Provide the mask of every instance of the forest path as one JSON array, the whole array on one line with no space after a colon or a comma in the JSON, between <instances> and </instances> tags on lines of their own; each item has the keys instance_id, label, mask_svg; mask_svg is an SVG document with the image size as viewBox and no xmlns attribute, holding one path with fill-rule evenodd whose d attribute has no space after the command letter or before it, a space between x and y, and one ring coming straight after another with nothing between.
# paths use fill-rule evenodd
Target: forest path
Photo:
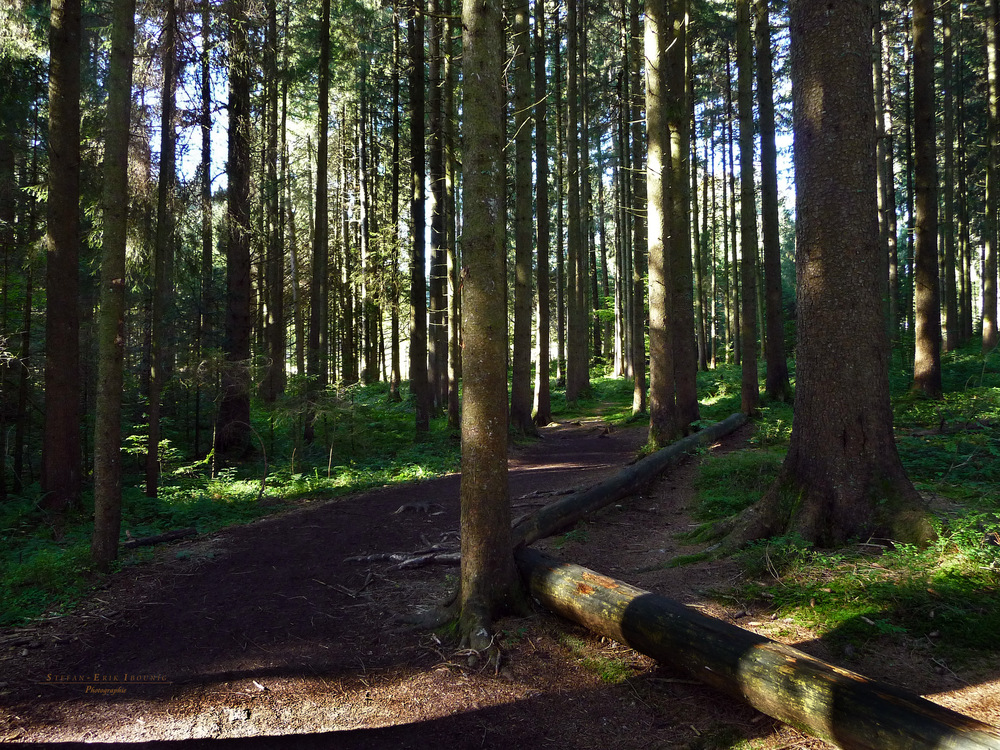
<instances>
[{"instance_id":1,"label":"forest path","mask_svg":"<svg viewBox=\"0 0 1000 750\"><path fill-rule=\"evenodd\" d=\"M267 519L157 550L155 561L124 568L75 613L0 638L0 688L0 742L135 743L161 740L156 746L197 747L209 740L274 747L408 747L495 748L559 746L575 748L728 748L745 739L760 749L827 747L632 651L541 611L500 623L505 665L499 675L472 670L442 635L399 627L394 616L438 602L453 582L457 569L434 566L399 570L390 562L347 562L349 556L414 551L435 543L453 544L458 526L458 475L308 505ZM710 601L705 592L725 588L741 575L733 562L718 562L664 569L662 562L689 550L677 538L690 525L697 463L689 461L657 480L641 494L609 507L568 534L536 544L547 552L692 604L718 617L782 629L782 638L831 659L821 642L736 601L728 609ZM557 493L598 482L632 460L646 436L643 427L613 428L596 418L545 427L540 441L511 450L510 479L515 516L528 512ZM744 447L753 427L744 427L709 450L726 451ZM927 692L918 663L910 676ZM996 721L981 704L977 717Z\"/></svg>"}]
</instances>

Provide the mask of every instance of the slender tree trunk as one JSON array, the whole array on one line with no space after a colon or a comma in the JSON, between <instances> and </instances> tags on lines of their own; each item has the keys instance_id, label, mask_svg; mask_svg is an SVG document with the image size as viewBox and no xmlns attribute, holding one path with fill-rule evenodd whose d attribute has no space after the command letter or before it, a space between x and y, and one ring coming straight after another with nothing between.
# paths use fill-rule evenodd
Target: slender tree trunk
<instances>
[{"instance_id":1,"label":"slender tree trunk","mask_svg":"<svg viewBox=\"0 0 1000 750\"><path fill-rule=\"evenodd\" d=\"M874 62L875 68L876 104L881 103L881 108L876 110L879 143L877 148L880 204L881 213L880 230L886 234L884 247L887 285L887 325L890 341L895 342L899 335L898 227L894 169L894 148L892 114L892 79L890 65L891 57L884 42L886 23L876 17L875 48L877 58Z\"/></svg>"},{"instance_id":2,"label":"slender tree trunk","mask_svg":"<svg viewBox=\"0 0 1000 750\"><path fill-rule=\"evenodd\" d=\"M768 398L780 401L790 401L791 394L784 343L784 319L782 305L777 167L770 25L768 0L756 0L756 55L758 83L759 125L761 141L761 197L766 319L766 381L765 390Z\"/></svg>"},{"instance_id":3,"label":"slender tree trunk","mask_svg":"<svg viewBox=\"0 0 1000 750\"><path fill-rule=\"evenodd\" d=\"M1000 20L1000 3L996 0L988 0L986 8L986 36L988 99L985 212L984 219L984 254L982 288L982 351L985 355L996 348L998 343L997 301L998 245L998 204L1000 200L1000 185L998 181L998 151L1000 147L1000 54L998 50L998 24Z\"/></svg>"},{"instance_id":4,"label":"slender tree trunk","mask_svg":"<svg viewBox=\"0 0 1000 750\"><path fill-rule=\"evenodd\" d=\"M456 218L456 135L455 131L457 119L455 99L457 88L457 77L455 60L455 21L453 13L453 0L445 0L447 18L445 24L444 127L445 149L447 253L448 291L448 427L454 430L460 430L460 413L459 382L461 375L460 299L459 266Z\"/></svg>"},{"instance_id":5,"label":"slender tree trunk","mask_svg":"<svg viewBox=\"0 0 1000 750\"><path fill-rule=\"evenodd\" d=\"M122 484L121 415L124 380L126 261L126 246L128 223L128 158L135 21L135 0L116 0L113 9L104 162L103 211L104 215L98 344L99 348L95 427L94 490L95 520L91 551L93 561L98 570L106 573L117 556L121 521Z\"/></svg>"},{"instance_id":6,"label":"slender tree trunk","mask_svg":"<svg viewBox=\"0 0 1000 750\"><path fill-rule=\"evenodd\" d=\"M740 264L737 259L737 213L735 152L734 119L732 92L732 80L730 54L730 48L727 44L726 52L727 84L726 90L727 108L727 119L728 174L727 172L729 202L728 245L731 255L728 262L728 274L727 283L730 294L730 315L728 324L733 350L734 363L738 365L742 364L742 328L741 324L742 312L741 307Z\"/></svg>"},{"instance_id":7,"label":"slender tree trunk","mask_svg":"<svg viewBox=\"0 0 1000 750\"><path fill-rule=\"evenodd\" d=\"M543 426L552 421L550 394L550 328L549 193L549 174L546 101L547 96L545 17L545 0L534 0L535 35L534 40L534 98L536 166L537 260L537 350L533 418L536 425Z\"/></svg>"},{"instance_id":8,"label":"slender tree trunk","mask_svg":"<svg viewBox=\"0 0 1000 750\"><path fill-rule=\"evenodd\" d=\"M477 651L491 648L493 618L518 605L521 594L511 546L511 524L507 470L506 313L504 295L496 293L507 284L504 265L502 200L504 125L501 75L504 46L502 39L501 10L499 0L463 0L464 62L465 80L475 80L478 85L466 87L463 107L465 144L463 164L463 320L465 364L462 413L461 549L460 631L464 642Z\"/></svg>"},{"instance_id":9,"label":"slender tree trunk","mask_svg":"<svg viewBox=\"0 0 1000 750\"><path fill-rule=\"evenodd\" d=\"M391 139L390 216L391 229L390 244L390 325L391 329L390 358L390 401L397 402L401 400L400 390L401 378L400 313L400 279L399 262L400 240L398 235L399 229L400 132L400 61L401 55L399 33L399 18L394 10L393 23L392 101Z\"/></svg>"},{"instance_id":10,"label":"slender tree trunk","mask_svg":"<svg viewBox=\"0 0 1000 750\"><path fill-rule=\"evenodd\" d=\"M316 399L328 383L327 358L326 354L328 337L326 327L328 303L327 271L329 247L329 208L328 199L329 137L330 20L330 0L322 0L320 14L317 159L312 262L312 280L310 292L310 321L306 355L307 374L309 378L308 389L312 399ZM316 414L314 407L310 407L305 420L305 439L307 443L314 439Z\"/></svg>"},{"instance_id":11,"label":"slender tree trunk","mask_svg":"<svg viewBox=\"0 0 1000 750\"><path fill-rule=\"evenodd\" d=\"M646 363L646 307L645 280L647 268L648 236L646 166L643 160L645 138L643 130L643 110L646 99L646 92L641 76L645 39L639 28L639 0L630 0L629 21L630 55L629 61L631 138L631 166L632 230L633 246L631 310L632 329L631 334L631 354L633 373L633 416L646 412L647 406Z\"/></svg>"},{"instance_id":12,"label":"slender tree trunk","mask_svg":"<svg viewBox=\"0 0 1000 750\"><path fill-rule=\"evenodd\" d=\"M942 52L943 67L941 87L944 99L943 135L944 165L942 205L942 223L940 230L943 235L944 248L943 321L946 332L944 351L952 351L958 347L961 339L961 327L959 323L956 266L955 197L954 108L954 56L952 15L951 6L946 3L941 5L943 43Z\"/></svg>"},{"instance_id":13,"label":"slender tree trunk","mask_svg":"<svg viewBox=\"0 0 1000 750\"><path fill-rule=\"evenodd\" d=\"M411 235L410 343L410 388L415 404L415 422L418 435L429 431L431 404L427 366L427 313L425 263L425 166L426 158L425 135L425 91L424 14L420 6L421 0L412 0L408 25L408 42L411 62L410 83Z\"/></svg>"},{"instance_id":14,"label":"slender tree trunk","mask_svg":"<svg viewBox=\"0 0 1000 750\"><path fill-rule=\"evenodd\" d=\"M284 236L281 230L279 214L281 187L278 179L279 79L284 77L279 75L277 49L278 45L277 0L267 0L267 35L264 58L267 92L265 125L266 133L266 175L263 198L266 211L265 330L267 340L268 360L262 394L265 401L274 402L285 389L286 330L284 306Z\"/></svg>"},{"instance_id":15,"label":"slender tree trunk","mask_svg":"<svg viewBox=\"0 0 1000 750\"><path fill-rule=\"evenodd\" d=\"M748 415L758 410L759 392L757 366L756 291L757 232L754 167L753 98L753 76L750 19L750 0L736 0L737 31L738 107L740 127L740 186L741 314L740 326L742 367L741 410Z\"/></svg>"},{"instance_id":16,"label":"slender tree trunk","mask_svg":"<svg viewBox=\"0 0 1000 750\"><path fill-rule=\"evenodd\" d=\"M669 231L670 209L668 202L669 158L669 126L665 116L665 99L668 94L666 59L666 50L669 43L669 23L664 0L646 0L645 11L646 106L647 118L647 243L649 254L649 284L650 398L650 421L649 440L652 447L658 448L672 441L677 435L677 414L675 396L674 353L670 320L672 291L671 264L666 244Z\"/></svg>"},{"instance_id":17,"label":"slender tree trunk","mask_svg":"<svg viewBox=\"0 0 1000 750\"><path fill-rule=\"evenodd\" d=\"M157 192L157 220L154 244L151 321L150 373L148 419L149 428L145 468L145 495L156 498L159 478L159 450L161 430L162 393L165 385L170 349L167 339L167 313L172 297L172 280L171 275L174 234L174 194L176 178L176 136L174 125L177 56L175 45L177 27L176 0L167 0L161 49L163 76L161 102L160 135L160 167Z\"/></svg>"},{"instance_id":18,"label":"slender tree trunk","mask_svg":"<svg viewBox=\"0 0 1000 750\"><path fill-rule=\"evenodd\" d=\"M250 412L251 301L250 204L250 54L245 23L248 11L245 0L229 0L230 75L228 163L229 183L227 194L227 302L224 349L226 360L222 375L222 391L215 448L221 453L241 454L249 450Z\"/></svg>"},{"instance_id":19,"label":"slender tree trunk","mask_svg":"<svg viewBox=\"0 0 1000 750\"><path fill-rule=\"evenodd\" d=\"M530 67L530 38L528 14L529 10L528 0L518 0L513 9L512 42L515 48L512 65L514 81L515 157L515 214L514 313L510 421L512 428L522 433L535 433L536 429L531 417L531 397L532 251L533 233L532 229L531 132L530 122L532 97Z\"/></svg>"},{"instance_id":20,"label":"slender tree trunk","mask_svg":"<svg viewBox=\"0 0 1000 750\"><path fill-rule=\"evenodd\" d=\"M49 118L49 150L46 289L59 292L49 294L46 302L45 415L42 464L42 507L49 512L56 537L61 539L68 509L79 502L81 482L80 379L79 333L80 157L80 90L81 0L52 0L50 17Z\"/></svg>"},{"instance_id":21,"label":"slender tree trunk","mask_svg":"<svg viewBox=\"0 0 1000 750\"><path fill-rule=\"evenodd\" d=\"M200 65L201 101L200 123L201 135L201 165L200 170L201 228L200 288L199 311L195 348L196 356L200 362L213 326L212 305L213 249L213 228L211 158L212 105L211 90L211 19L209 3L205 3L202 8L201 27L202 44ZM201 418L202 384L199 379L195 392L195 418L194 453L200 456L201 444Z\"/></svg>"},{"instance_id":22,"label":"slender tree trunk","mask_svg":"<svg viewBox=\"0 0 1000 750\"><path fill-rule=\"evenodd\" d=\"M942 394L941 371L941 319L937 245L937 173L934 118L934 29L933 0L914 0L912 25L914 51L913 78L915 214L914 300L916 340L913 389L933 398L940 398Z\"/></svg>"},{"instance_id":23,"label":"slender tree trunk","mask_svg":"<svg viewBox=\"0 0 1000 750\"><path fill-rule=\"evenodd\" d=\"M584 177L581 173L579 128L580 116L580 79L578 0L567 0L567 62L568 74L567 97L568 113L567 118L568 238L567 273L568 314L567 327L567 366L566 401L573 404L589 390L588 321L586 306L586 241L583 235L583 208L581 204L581 183Z\"/></svg>"},{"instance_id":24,"label":"slender tree trunk","mask_svg":"<svg viewBox=\"0 0 1000 750\"><path fill-rule=\"evenodd\" d=\"M670 193L666 249L671 267L670 323L672 329L673 362L676 394L677 426L685 435L700 418L696 380L698 363L696 347L693 296L693 274L691 253L690 128L688 100L688 83L690 67L688 39L688 0L668 0L667 7L670 36L665 59L668 91L667 126L669 130L670 165L667 176Z\"/></svg>"},{"instance_id":25,"label":"slender tree trunk","mask_svg":"<svg viewBox=\"0 0 1000 750\"><path fill-rule=\"evenodd\" d=\"M435 412L442 410L447 402L448 330L447 287L447 251L445 189L445 162L443 128L442 63L442 23L439 0L431 0L430 7L428 106L429 176L431 189L430 200L431 217L430 226L429 330L428 374L431 402Z\"/></svg>"},{"instance_id":26,"label":"slender tree trunk","mask_svg":"<svg viewBox=\"0 0 1000 750\"><path fill-rule=\"evenodd\" d=\"M565 143L562 59L561 46L560 3L553 10L553 46L552 53L554 61L556 128L556 142L555 161L557 174L556 239L556 290L557 346L556 377L558 386L566 385L566 294L567 290L565 266L565 232L564 204L566 181Z\"/></svg>"}]
</instances>

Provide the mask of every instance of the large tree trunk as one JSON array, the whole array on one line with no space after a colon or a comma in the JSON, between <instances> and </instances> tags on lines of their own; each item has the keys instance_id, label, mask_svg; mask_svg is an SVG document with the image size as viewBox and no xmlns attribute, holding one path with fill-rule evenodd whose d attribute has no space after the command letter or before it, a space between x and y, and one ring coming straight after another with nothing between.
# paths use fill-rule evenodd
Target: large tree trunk
<instances>
[{"instance_id":1,"label":"large tree trunk","mask_svg":"<svg viewBox=\"0 0 1000 750\"><path fill-rule=\"evenodd\" d=\"M761 712L849 750L931 750L947 747L988 750L1000 748L1000 730L897 688L823 662L805 653L717 619L665 597L635 587L574 564L553 560L532 549L517 551L517 564L533 598L545 607L603 636L616 640L752 705Z\"/></svg>"},{"instance_id":2,"label":"large tree trunk","mask_svg":"<svg viewBox=\"0 0 1000 750\"><path fill-rule=\"evenodd\" d=\"M79 501L81 481L80 383L79 360L79 272L80 218L80 86L81 0L52 0L50 20L49 125L48 142L49 150L46 288L52 292L46 297L45 412L41 505L50 513L57 538L62 536L67 510Z\"/></svg>"},{"instance_id":3,"label":"large tree trunk","mask_svg":"<svg viewBox=\"0 0 1000 750\"><path fill-rule=\"evenodd\" d=\"M912 25L914 49L913 74L914 164L915 198L914 289L915 331L914 390L934 399L942 397L941 366L941 318L937 242L937 172L935 134L934 71L934 27L933 0L914 0Z\"/></svg>"},{"instance_id":4,"label":"large tree trunk","mask_svg":"<svg viewBox=\"0 0 1000 750\"><path fill-rule=\"evenodd\" d=\"M530 43L528 13L528 0L518 0L514 8L513 31L514 58L512 63L514 75L515 157L515 215L514 312L510 420L512 428L522 433L530 434L537 432L531 417L531 395L532 251L533 233L532 229L531 134L530 120L532 98L530 68Z\"/></svg>"},{"instance_id":5,"label":"large tree trunk","mask_svg":"<svg viewBox=\"0 0 1000 750\"><path fill-rule=\"evenodd\" d=\"M121 447L121 411L124 379L126 260L129 197L127 168L130 126L133 61L135 0L116 0L113 10L111 52L109 67L107 115L105 137L103 207L104 211L98 344L99 349L94 448L94 528L91 551L93 561L98 570L106 573L117 556L121 521L122 482Z\"/></svg>"},{"instance_id":6,"label":"large tree trunk","mask_svg":"<svg viewBox=\"0 0 1000 750\"><path fill-rule=\"evenodd\" d=\"M462 415L461 548L460 628L464 642L478 651L492 645L492 619L518 603L520 587L512 555L507 464L506 310L505 296L497 292L505 286L502 203L504 126L502 80L502 57L504 52L500 0L463 0L464 69L467 80L475 80L477 85L466 88L463 108L465 144L463 167L463 288L464 373Z\"/></svg>"},{"instance_id":7,"label":"large tree trunk","mask_svg":"<svg viewBox=\"0 0 1000 750\"><path fill-rule=\"evenodd\" d=\"M809 0L793 0L791 7L791 58L798 237L796 254L798 322L797 387L791 444L779 477L760 503L738 517L730 544L790 530L821 546L837 546L852 538L878 533L902 540L925 540L930 533L919 497L904 473L894 442L888 382L889 349L883 320L876 206L874 102L871 80L871 3L819 6Z\"/></svg>"},{"instance_id":8,"label":"large tree trunk","mask_svg":"<svg viewBox=\"0 0 1000 750\"><path fill-rule=\"evenodd\" d=\"M766 316L766 371L765 392L771 400L790 401L791 393L784 342L784 320L782 304L777 166L770 24L768 6L769 0L756 0L756 53L762 174L761 179L761 210Z\"/></svg>"}]
</instances>

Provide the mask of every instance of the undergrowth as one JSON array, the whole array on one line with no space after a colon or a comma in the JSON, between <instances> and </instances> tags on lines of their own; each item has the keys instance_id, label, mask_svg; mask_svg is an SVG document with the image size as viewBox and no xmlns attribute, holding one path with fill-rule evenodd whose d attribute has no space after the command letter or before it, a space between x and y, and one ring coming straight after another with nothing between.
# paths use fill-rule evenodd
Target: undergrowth
<instances>
[{"instance_id":1,"label":"undergrowth","mask_svg":"<svg viewBox=\"0 0 1000 750\"><path fill-rule=\"evenodd\" d=\"M945 398L937 402L909 393L912 374L905 354L894 357L891 378L897 446L908 475L930 504L940 537L926 549L879 539L859 539L843 550L814 550L800 539L784 537L757 542L739 555L749 582L724 596L736 596L810 628L826 640L876 650L885 639L906 639L912 649L928 651L929 657L971 661L983 653L1000 650L995 634L1000 631L1000 355L980 356L978 340L964 349L944 355ZM709 521L733 515L760 498L775 477L790 438L791 408L778 404L765 404L749 449L704 457L700 466L698 519Z\"/></svg>"}]
</instances>

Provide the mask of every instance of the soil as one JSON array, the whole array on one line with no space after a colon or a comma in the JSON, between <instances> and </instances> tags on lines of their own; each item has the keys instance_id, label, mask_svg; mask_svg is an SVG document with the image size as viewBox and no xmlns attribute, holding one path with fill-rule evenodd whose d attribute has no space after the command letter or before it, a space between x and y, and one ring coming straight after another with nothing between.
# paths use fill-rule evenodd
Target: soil
<instances>
[{"instance_id":1,"label":"soil","mask_svg":"<svg viewBox=\"0 0 1000 750\"><path fill-rule=\"evenodd\" d=\"M453 748L565 747L582 748L824 748L828 746L615 642L607 641L542 610L498 623L503 665L498 674L458 651L446 635L408 627L402 618L441 601L455 582L456 566L400 567L393 561L347 559L457 545L459 476L455 475L324 502L314 501L257 522L157 548L152 560L125 567L73 613L0 633L0 741L19 743L157 743L158 748L245 743L262 747L421 748L435 745ZM955 669L908 642L873 639L871 646L838 653L810 632L773 617L765 602L743 602L709 594L726 590L743 575L733 561L715 561L664 569L663 561L695 550L677 539L690 525L697 465L693 458L656 481L642 493L605 509L570 533L535 545L549 553L668 596L872 677L889 681L991 724L1000 724L1000 669L993 665ZM511 450L510 477L514 517L529 512L561 492L594 484L633 460L646 435L642 428L615 428L595 419L546 427L539 442ZM709 449L727 452L744 446L753 428L746 426Z\"/></svg>"}]
</instances>

